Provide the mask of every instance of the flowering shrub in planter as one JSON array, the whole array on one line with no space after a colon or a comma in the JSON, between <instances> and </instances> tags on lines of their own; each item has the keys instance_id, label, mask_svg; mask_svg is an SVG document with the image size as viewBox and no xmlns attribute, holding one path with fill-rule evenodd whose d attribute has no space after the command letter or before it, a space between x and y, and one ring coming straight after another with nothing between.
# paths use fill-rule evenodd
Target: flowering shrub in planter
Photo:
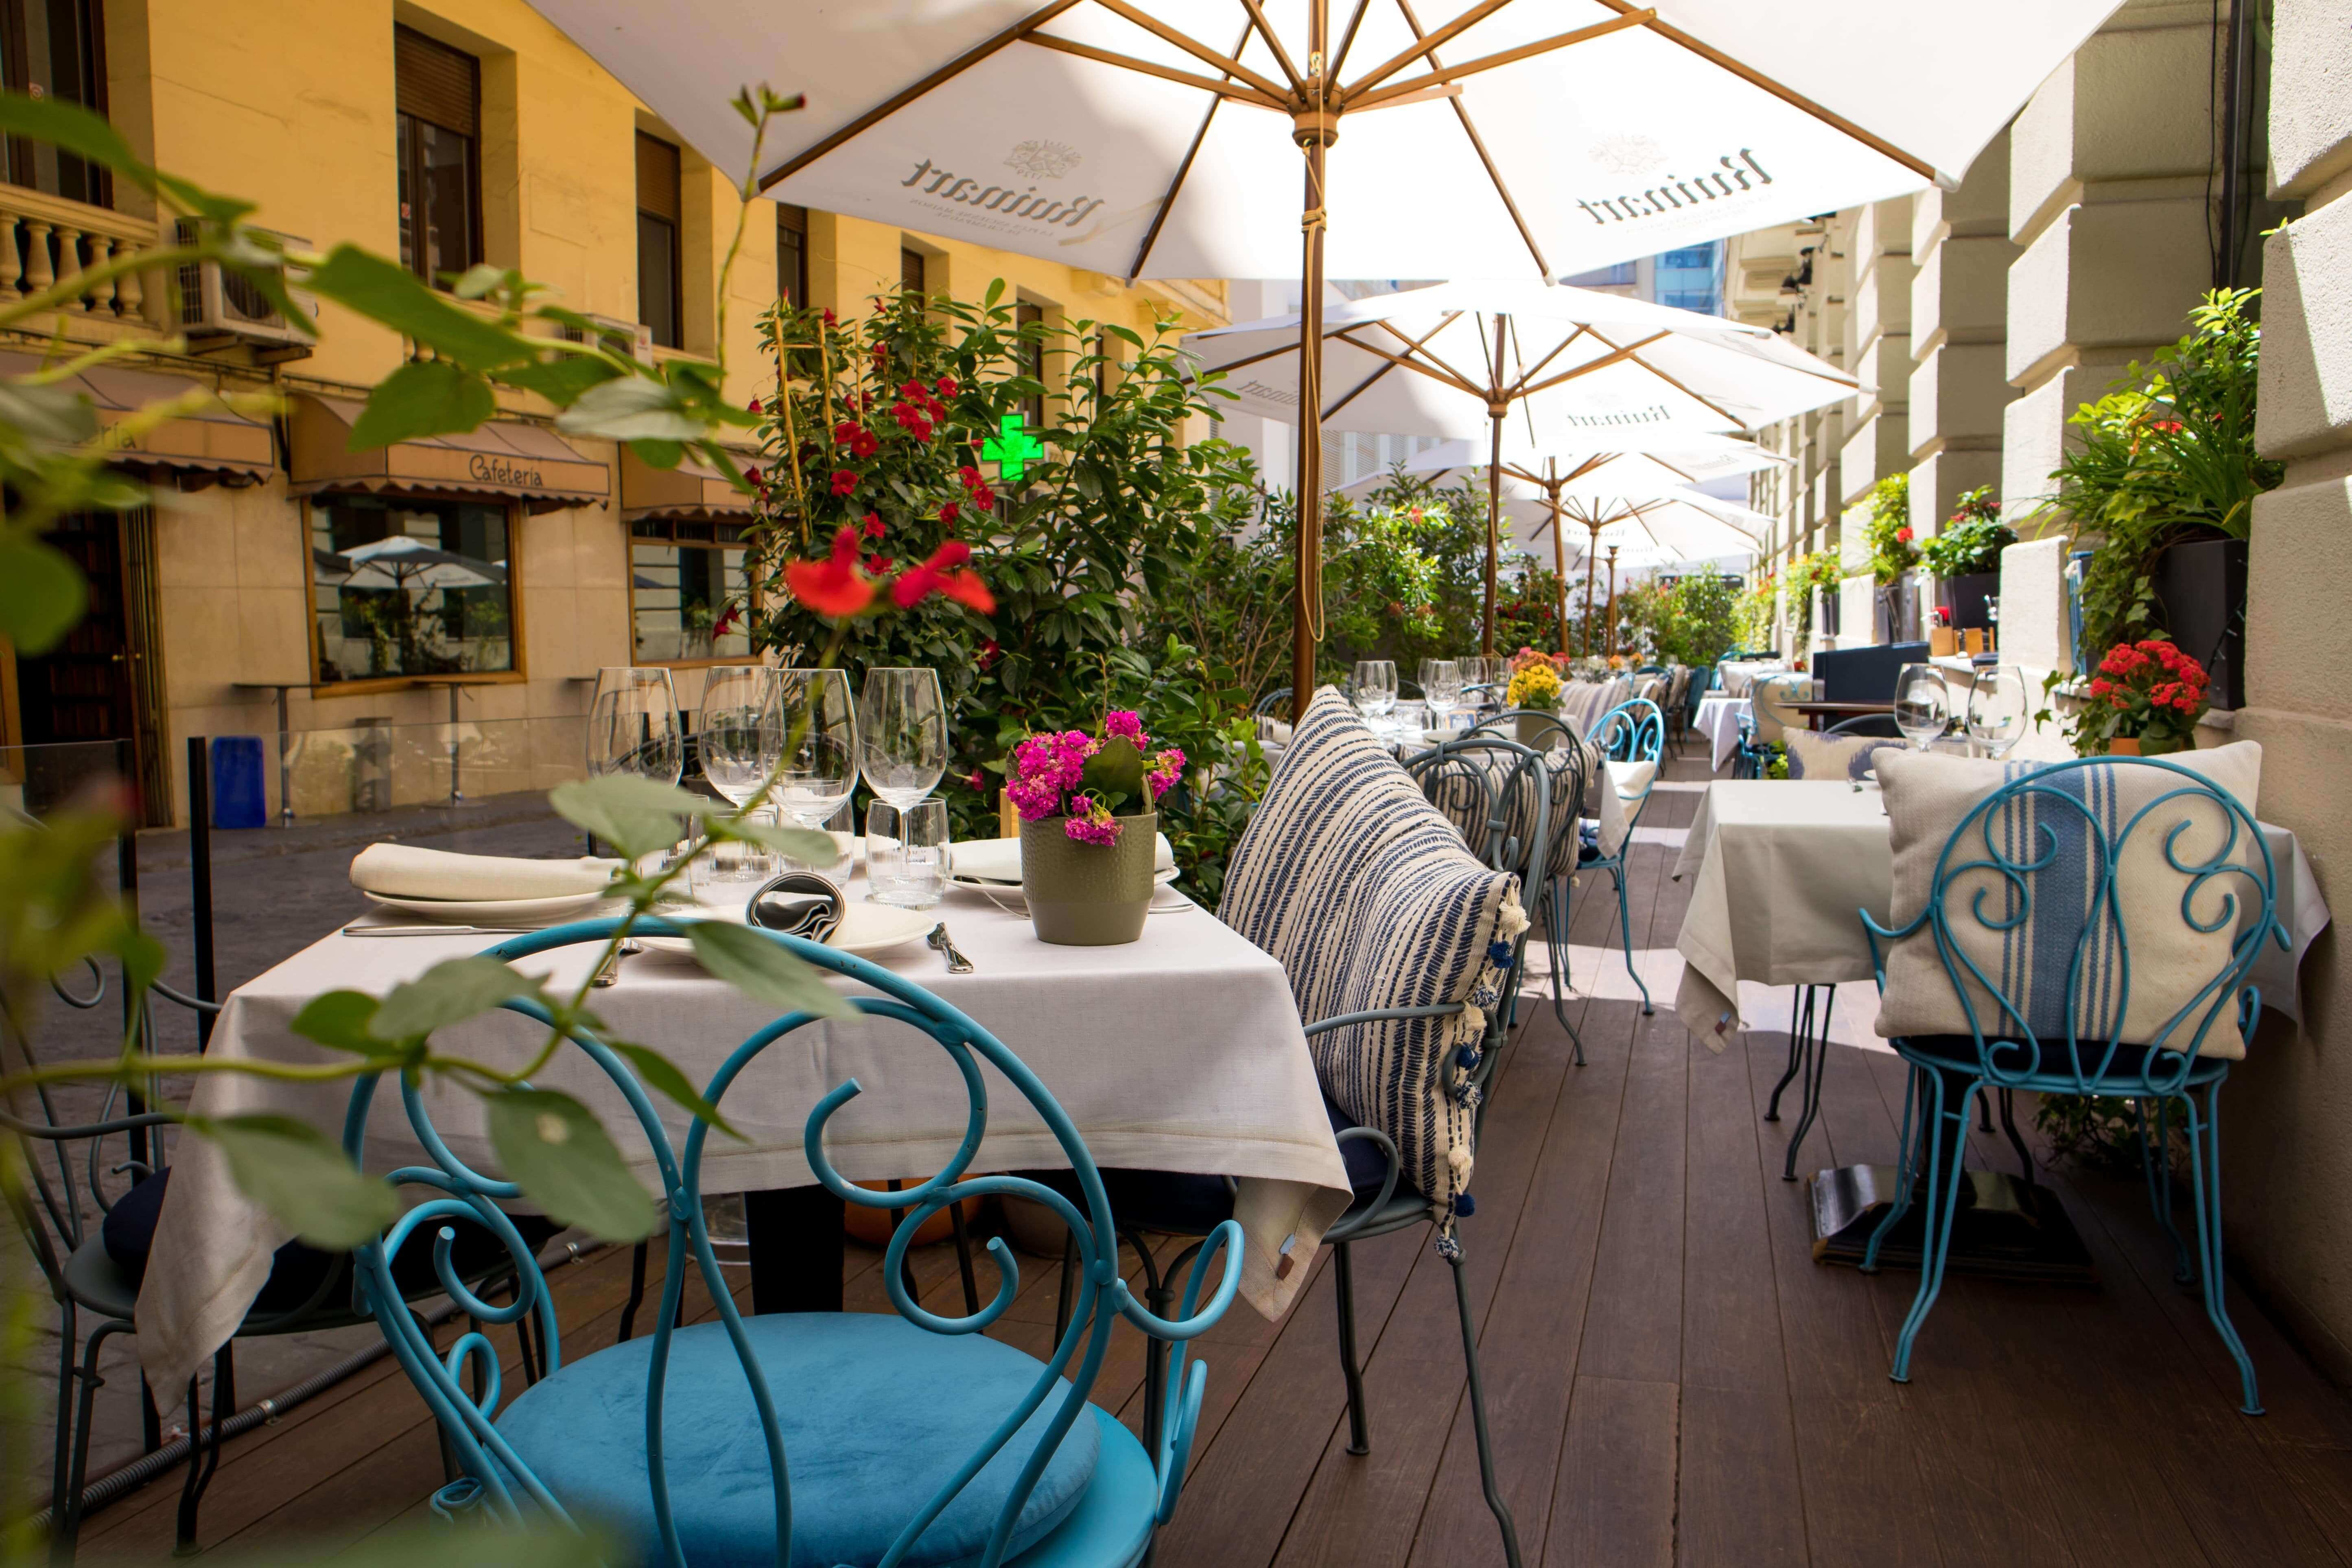
<instances>
[{"instance_id":1,"label":"flowering shrub in planter","mask_svg":"<svg viewBox=\"0 0 2352 1568\"><path fill-rule=\"evenodd\" d=\"M1127 816L1146 815L1181 777L1186 759L1181 748L1168 746L1147 757L1144 751L1151 744L1138 714L1128 710L1105 713L1099 736L1075 730L1032 735L1015 744L1007 795L1024 823L1062 819L1066 837L1076 842L1102 846L1118 843L1123 826L1119 807L1133 805Z\"/></svg>"},{"instance_id":2,"label":"flowering shrub in planter","mask_svg":"<svg viewBox=\"0 0 2352 1568\"><path fill-rule=\"evenodd\" d=\"M2193 748L2196 723L2208 706L2208 673L2199 662L2167 640L2147 639L2133 644L2117 644L2103 658L2086 689L2087 706L2076 716L2073 738L2078 752L2089 754L2109 750L2109 741L2134 740L2141 754L2152 755Z\"/></svg>"}]
</instances>

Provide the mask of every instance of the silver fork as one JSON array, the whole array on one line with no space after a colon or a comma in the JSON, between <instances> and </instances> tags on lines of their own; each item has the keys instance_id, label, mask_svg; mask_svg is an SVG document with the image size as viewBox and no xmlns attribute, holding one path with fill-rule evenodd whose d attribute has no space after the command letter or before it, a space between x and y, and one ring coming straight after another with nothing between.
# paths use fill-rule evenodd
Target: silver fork
<instances>
[{"instance_id":1,"label":"silver fork","mask_svg":"<svg viewBox=\"0 0 2352 1568\"><path fill-rule=\"evenodd\" d=\"M948 973L958 974L973 973L974 966L954 945L945 925L942 921L933 927L927 939L928 945L946 957Z\"/></svg>"},{"instance_id":2,"label":"silver fork","mask_svg":"<svg viewBox=\"0 0 2352 1568\"><path fill-rule=\"evenodd\" d=\"M626 940L611 953L592 980L592 986L598 988L610 987L617 983L621 958L640 954L645 949L634 940Z\"/></svg>"}]
</instances>

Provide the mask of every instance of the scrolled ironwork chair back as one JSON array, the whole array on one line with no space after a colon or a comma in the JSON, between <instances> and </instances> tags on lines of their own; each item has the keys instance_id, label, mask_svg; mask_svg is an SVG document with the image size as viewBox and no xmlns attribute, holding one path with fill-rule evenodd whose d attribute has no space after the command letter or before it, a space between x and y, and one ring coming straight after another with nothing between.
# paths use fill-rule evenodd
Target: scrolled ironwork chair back
<instances>
[{"instance_id":1,"label":"scrolled ironwork chair back","mask_svg":"<svg viewBox=\"0 0 2352 1568\"><path fill-rule=\"evenodd\" d=\"M1635 698L1615 706L1596 721L1588 738L1600 747L1605 760L1620 762L1657 762L1662 755L1664 739L1664 720L1657 704L1646 699Z\"/></svg>"},{"instance_id":2,"label":"scrolled ironwork chair back","mask_svg":"<svg viewBox=\"0 0 2352 1568\"><path fill-rule=\"evenodd\" d=\"M1926 904L1909 922L1892 930L1863 914L1883 990L1887 955L1885 945L1927 931L1967 1019L1981 1076L1995 1085L2162 1096L2180 1091L2224 1008L2235 1005L2240 1031L2250 1036L2261 998L2247 980L2265 940L2285 941L2274 917L2275 866L2255 819L2235 795L2203 775L2161 759L2089 757L2022 771L1970 807L1940 850ZM2133 996L2133 926L2147 939L2156 921L2175 918L2203 936L2234 929L2226 960L2158 1025L2148 1047L2119 1044ZM2183 879L2176 910L2125 908L2125 855L2152 841L2163 871ZM2153 798L2127 809L2117 791L2125 777L2151 771L2172 775ZM2046 969L2051 955L2063 955L2063 988L2053 999L2036 986L2020 1005L2029 970ZM1995 973L1963 938L1979 932L1998 939L2002 959ZM2202 836L2217 842L2200 858L2192 841Z\"/></svg>"},{"instance_id":3,"label":"scrolled ironwork chair back","mask_svg":"<svg viewBox=\"0 0 2352 1568\"><path fill-rule=\"evenodd\" d=\"M1181 1487L1205 1381L1205 1365L1189 1363L1187 1343L1220 1318L1240 1284L1241 1230L1230 1219L1216 1226L1194 1260L1177 1321L1160 1320L1128 1293L1118 1264L1117 1228L1098 1171L1076 1126L1028 1066L984 1028L916 984L854 956L792 936L760 933L814 965L856 981L872 992L849 998L862 1016L892 1019L931 1037L961 1072L970 1108L957 1151L929 1179L892 1193L858 1188L835 1171L824 1148L827 1121L862 1090L855 1078L836 1086L812 1109L803 1130L803 1152L818 1182L842 1200L869 1207L912 1211L894 1229L881 1272L892 1306L911 1324L943 1336L976 1333L996 1323L1018 1295L1018 1267L1001 1237L987 1243L999 1276L996 1295L971 1316L944 1317L923 1309L904 1289L904 1252L924 1222L955 1204L997 1193L1026 1197L1056 1214L1076 1239L1080 1260L1077 1306L1034 1384L974 1454L909 1519L885 1559L895 1563L1053 1394L1057 1378L1070 1382L995 1519L982 1568L1002 1562L1024 1505L1068 1429L1083 1413L1108 1349L1114 1317L1177 1345L1164 1377L1170 1415L1156 1440L1157 1521L1167 1521ZM531 1314L541 1331L548 1376L563 1364L550 1283L499 1203L522 1198L520 1187L470 1169L446 1145L417 1089L399 1080L403 1110L430 1163L394 1170L393 1184L436 1192L354 1253L361 1297L446 1432L459 1465L498 1519L518 1523L533 1510L566 1525L575 1522L498 1432L499 1354L484 1335L468 1332L441 1355L401 1303L391 1268L401 1248L429 1229L436 1278L460 1308L487 1323L507 1324ZM780 1562L790 1555L793 1509L776 1395L822 1392L770 1388L705 1228L699 1182L709 1124L697 1120L674 1149L653 1102L625 1061L589 1032L572 1032L567 1040L603 1070L622 1096L653 1158L669 1225L667 1263L649 1364L646 1430L654 1512L667 1561L684 1563L662 1454L663 1388L689 1255L712 1299L753 1398L774 1489ZM966 1176L988 1125L982 1062L1003 1076L1046 1125L1069 1162L1084 1210L1049 1186L1010 1174ZM477 1219L502 1240L519 1273L516 1299L500 1307L478 1300L456 1275L446 1220ZM731 1053L703 1091L724 1112L727 1090L761 1052L818 1019L798 1011L761 1026ZM608 919L566 924L497 945L488 954L509 961L608 939L620 922ZM346 1115L344 1148L358 1160L379 1075L356 1080ZM1200 1300L1208 1269L1222 1250L1229 1261L1209 1301ZM632 928L640 934L683 935L671 922L645 918ZM543 1006L520 999L506 1007L546 1025ZM463 1384L469 1361L484 1374L478 1401Z\"/></svg>"}]
</instances>

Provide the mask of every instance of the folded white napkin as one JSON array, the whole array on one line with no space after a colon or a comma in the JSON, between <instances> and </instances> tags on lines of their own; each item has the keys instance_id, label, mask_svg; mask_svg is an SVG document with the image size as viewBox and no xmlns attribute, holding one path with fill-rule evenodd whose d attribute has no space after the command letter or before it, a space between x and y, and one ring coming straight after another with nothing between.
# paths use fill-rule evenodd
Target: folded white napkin
<instances>
[{"instance_id":1,"label":"folded white napkin","mask_svg":"<svg viewBox=\"0 0 2352 1568\"><path fill-rule=\"evenodd\" d=\"M1021 840L1017 837L954 842L950 848L950 867L956 876L1017 884L1022 875ZM1173 868L1172 847L1165 835L1155 835L1155 872Z\"/></svg>"},{"instance_id":2,"label":"folded white napkin","mask_svg":"<svg viewBox=\"0 0 2352 1568\"><path fill-rule=\"evenodd\" d=\"M467 855L394 843L367 846L353 860L350 871L351 883L364 890L388 896L458 900L520 900L591 893L603 889L621 866L620 860L586 858L561 860Z\"/></svg>"}]
</instances>

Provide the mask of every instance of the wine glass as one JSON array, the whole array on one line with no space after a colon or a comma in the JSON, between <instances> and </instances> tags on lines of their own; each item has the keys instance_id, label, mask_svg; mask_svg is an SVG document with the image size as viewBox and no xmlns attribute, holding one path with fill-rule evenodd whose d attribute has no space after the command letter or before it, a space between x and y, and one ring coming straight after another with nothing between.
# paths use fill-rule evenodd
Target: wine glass
<instances>
[{"instance_id":1,"label":"wine glass","mask_svg":"<svg viewBox=\"0 0 2352 1568\"><path fill-rule=\"evenodd\" d=\"M857 724L846 672L838 669L794 668L776 671L774 703L782 731L774 798L780 811L802 827L823 832L852 795L858 775ZM839 857L831 865L810 868L829 874Z\"/></svg>"},{"instance_id":2,"label":"wine glass","mask_svg":"<svg viewBox=\"0 0 2352 1568\"><path fill-rule=\"evenodd\" d=\"M1464 693L1464 680L1458 661L1425 658L1418 666L1418 675L1431 719L1431 728L1440 730L1449 729L1451 713L1461 704Z\"/></svg>"},{"instance_id":3,"label":"wine glass","mask_svg":"<svg viewBox=\"0 0 2352 1568\"><path fill-rule=\"evenodd\" d=\"M867 670L854 721L856 753L865 782L878 798L902 810L924 799L943 777L948 759L947 714L937 672L929 668L886 667Z\"/></svg>"},{"instance_id":4,"label":"wine glass","mask_svg":"<svg viewBox=\"0 0 2352 1568\"><path fill-rule=\"evenodd\" d=\"M740 807L751 802L770 785L784 747L783 716L777 703L779 670L765 665L717 666L707 672L701 712L698 748L704 779L722 796Z\"/></svg>"},{"instance_id":5,"label":"wine glass","mask_svg":"<svg viewBox=\"0 0 2352 1568\"><path fill-rule=\"evenodd\" d=\"M1394 709L1398 695L1398 679L1394 661L1369 659L1358 661L1355 667L1354 702L1374 729L1381 728L1381 721Z\"/></svg>"},{"instance_id":6,"label":"wine glass","mask_svg":"<svg viewBox=\"0 0 2352 1568\"><path fill-rule=\"evenodd\" d=\"M586 768L592 776L630 773L676 784L683 773L683 734L670 670L656 667L612 667L600 669L589 716L585 745Z\"/></svg>"},{"instance_id":7,"label":"wine glass","mask_svg":"<svg viewBox=\"0 0 2352 1568\"><path fill-rule=\"evenodd\" d=\"M1949 712L1948 694L1941 671L1929 663L1914 663L1902 666L1895 683L1893 718L1912 749L1924 753L1947 727Z\"/></svg>"},{"instance_id":8,"label":"wine glass","mask_svg":"<svg viewBox=\"0 0 2352 1568\"><path fill-rule=\"evenodd\" d=\"M1964 716L1968 732L1990 758L2000 760L2023 737L2030 703L2022 672L2018 666L1978 668Z\"/></svg>"}]
</instances>

